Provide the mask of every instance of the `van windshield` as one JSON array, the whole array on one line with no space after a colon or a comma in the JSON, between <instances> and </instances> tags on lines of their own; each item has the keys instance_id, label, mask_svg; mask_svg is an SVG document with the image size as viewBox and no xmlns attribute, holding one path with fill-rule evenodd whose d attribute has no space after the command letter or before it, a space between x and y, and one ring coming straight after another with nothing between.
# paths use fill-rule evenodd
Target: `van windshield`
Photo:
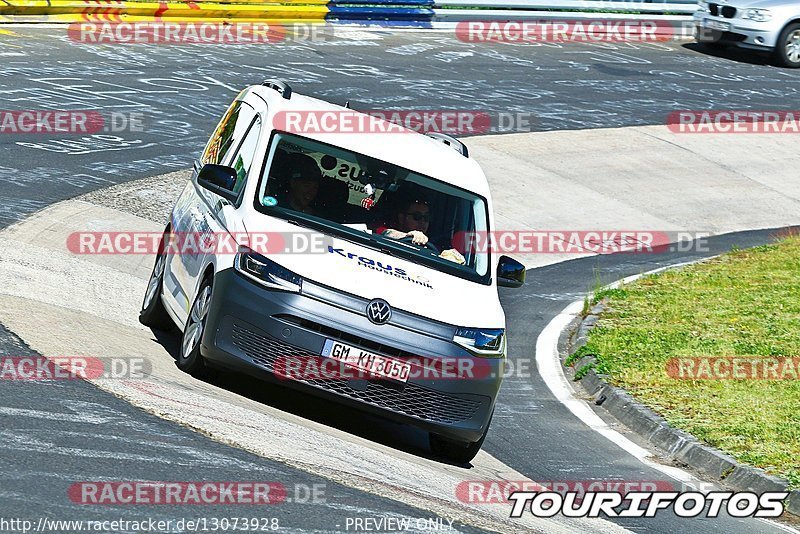
<instances>
[{"instance_id":1,"label":"van windshield","mask_svg":"<svg viewBox=\"0 0 800 534\"><path fill-rule=\"evenodd\" d=\"M256 207L262 212L318 228L322 231L378 248L388 253L464 278L489 284L489 252L474 246L474 236L488 235L488 213L486 201L476 194L383 161L337 147L287 133L276 133L257 190Z\"/></svg>"}]
</instances>

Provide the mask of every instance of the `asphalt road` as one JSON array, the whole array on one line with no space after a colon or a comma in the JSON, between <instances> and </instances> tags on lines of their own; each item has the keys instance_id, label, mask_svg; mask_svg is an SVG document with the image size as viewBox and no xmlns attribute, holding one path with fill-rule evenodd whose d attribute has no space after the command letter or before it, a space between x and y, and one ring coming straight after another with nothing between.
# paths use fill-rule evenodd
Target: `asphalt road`
<instances>
[{"instance_id":1,"label":"asphalt road","mask_svg":"<svg viewBox=\"0 0 800 534\"><path fill-rule=\"evenodd\" d=\"M800 73L774 68L749 55L745 61L707 56L690 45L675 43L653 45L483 46L464 44L445 34L376 32L329 43L227 47L93 46L70 43L62 28L15 28L12 35L1 34L0 110L61 109L141 113L147 118L145 131L66 137L0 134L0 228L49 204L109 185L187 167L203 145L218 116L242 86L271 77L287 78L304 92L364 109L459 109L533 114L535 130L612 127L663 123L668 113L680 109L790 109L798 100ZM67 485L76 480L115 479L242 480L242 473L294 485L325 482L308 474L226 446L132 408L123 401L80 382L3 384L0 405L2 423L0 516L5 517L113 518L120 515L175 517L174 510L81 508L64 499ZM533 372L532 377L511 377L505 385L485 450L534 480L581 480L594 479L663 480L663 474L652 471L573 418ZM525 289L501 294L509 320L511 358L517 363L533 359L533 345L541 329L568 303L592 288L597 274L606 282L693 256L677 255L593 257L530 271ZM348 514L429 517L429 513L327 482L327 501L316 506L283 505L269 511L288 527L332 532ZM617 520L637 532L769 532L775 530L763 523L736 524L733 520L681 520L663 514L654 520ZM711 252L761 243L769 239L768 231L716 238ZM0 354L21 355L27 350L11 332L0 331ZM193 516L229 515L230 510L193 508ZM99 415L76 423L74 406Z\"/></svg>"},{"instance_id":2,"label":"asphalt road","mask_svg":"<svg viewBox=\"0 0 800 534\"><path fill-rule=\"evenodd\" d=\"M0 134L1 224L7 224L57 200L116 183L188 167L203 146L223 110L243 87L275 76L290 80L299 91L336 102L350 101L355 109L443 109L526 114L531 120L527 130L553 130L615 127L664 123L669 112L684 109L793 109L800 97L800 72L768 66L760 56L746 55L741 60L709 56L686 42L516 45L495 43L490 46L460 42L450 33L419 33L361 32L327 42L221 46L93 45L70 42L64 26L50 28L18 27L0 35L0 110L88 110L100 112L109 123L112 113L137 113L144 117L145 131L63 136Z\"/></svg>"}]
</instances>

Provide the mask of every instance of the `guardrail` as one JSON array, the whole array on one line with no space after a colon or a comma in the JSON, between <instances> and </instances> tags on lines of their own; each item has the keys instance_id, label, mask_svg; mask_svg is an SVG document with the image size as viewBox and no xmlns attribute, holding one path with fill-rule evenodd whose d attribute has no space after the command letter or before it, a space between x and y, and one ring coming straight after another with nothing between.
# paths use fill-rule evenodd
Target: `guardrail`
<instances>
[{"instance_id":1,"label":"guardrail","mask_svg":"<svg viewBox=\"0 0 800 534\"><path fill-rule=\"evenodd\" d=\"M332 0L329 5L331 12L327 19L376 20L395 18L402 20L438 20L442 21L514 19L539 18L554 16L551 12L597 12L610 13L690 15L696 10L697 0L643 1L593 0L399 0Z\"/></svg>"},{"instance_id":2,"label":"guardrail","mask_svg":"<svg viewBox=\"0 0 800 534\"><path fill-rule=\"evenodd\" d=\"M270 21L282 23L324 22L329 12L327 0L286 0L282 1L258 0L198 0L190 1L168 0L164 1L152 0L0 0L0 23L24 23L45 22L49 23L102 22L195 21L211 21L218 22L229 21L246 22Z\"/></svg>"},{"instance_id":3,"label":"guardrail","mask_svg":"<svg viewBox=\"0 0 800 534\"><path fill-rule=\"evenodd\" d=\"M486 9L464 9L468 8L486 8L496 12L511 10L533 12L551 10L580 11L625 12L652 13L669 13L692 14L697 8L697 0L672 0L668 2L657 2L602 0L545 0L538 2L530 0L507 0L499 2L494 2L490 0L443 0L436 3L437 12L451 10L484 12Z\"/></svg>"},{"instance_id":4,"label":"guardrail","mask_svg":"<svg viewBox=\"0 0 800 534\"><path fill-rule=\"evenodd\" d=\"M639 10L648 8L668 10L676 6L683 7L690 5L694 8L697 4L697 0L644 1L640 0L633 1L617 0L544 0L540 1L528 0L442 0L432 2L437 8L478 8L501 9L536 10L549 9L560 9L564 7L579 9L593 9L597 6L613 6L612 9L623 8L630 10ZM399 0L395 3L402 3Z\"/></svg>"},{"instance_id":5,"label":"guardrail","mask_svg":"<svg viewBox=\"0 0 800 534\"><path fill-rule=\"evenodd\" d=\"M121 21L162 20L243 20L293 22L306 22L310 20L395 25L429 26L435 22L455 22L473 20L509 20L598 17L598 12L613 18L667 17L685 21L696 9L696 0L643 1L599 0L196 0L192 1L116 0L1 0L0 5L0 22L73 22L94 21L100 16L117 18Z\"/></svg>"},{"instance_id":6,"label":"guardrail","mask_svg":"<svg viewBox=\"0 0 800 534\"><path fill-rule=\"evenodd\" d=\"M364 20L409 21L426 22L431 20L434 15L434 0L331 0L328 6L330 11L326 19L334 20L366 21Z\"/></svg>"}]
</instances>

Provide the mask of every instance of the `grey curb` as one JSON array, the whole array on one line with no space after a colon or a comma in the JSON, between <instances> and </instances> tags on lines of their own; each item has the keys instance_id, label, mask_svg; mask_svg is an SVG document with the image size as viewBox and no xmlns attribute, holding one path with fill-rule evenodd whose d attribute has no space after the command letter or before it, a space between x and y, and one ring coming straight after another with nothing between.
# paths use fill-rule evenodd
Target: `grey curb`
<instances>
[{"instance_id":1,"label":"grey curb","mask_svg":"<svg viewBox=\"0 0 800 534\"><path fill-rule=\"evenodd\" d=\"M764 470L738 463L733 457L700 442L690 434L670 426L662 417L637 401L623 389L609 384L603 375L596 373L592 367L579 381L594 403L601 406L624 425L664 453L666 457L679 464L691 467L711 479L732 490L760 493L772 491L787 491L788 480L767 474ZM588 333L597 321L605 306L601 303L592 308L586 317L573 320L561 333L559 340L559 353L565 357L572 354L586 344ZM793 515L800 516L800 490L792 490L787 500L785 510ZM573 370L595 363L595 359L590 354L573 363Z\"/></svg>"}]
</instances>

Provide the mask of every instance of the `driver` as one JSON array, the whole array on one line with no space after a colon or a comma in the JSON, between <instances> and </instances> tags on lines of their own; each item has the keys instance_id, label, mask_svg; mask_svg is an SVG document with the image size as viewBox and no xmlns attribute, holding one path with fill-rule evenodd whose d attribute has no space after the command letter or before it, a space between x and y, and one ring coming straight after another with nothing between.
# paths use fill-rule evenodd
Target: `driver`
<instances>
[{"instance_id":1,"label":"driver","mask_svg":"<svg viewBox=\"0 0 800 534\"><path fill-rule=\"evenodd\" d=\"M411 198L401 202L395 215L395 222L394 226L406 230L399 230L394 228L380 227L375 231L386 237L399 240L411 236L413 244L423 246L427 244L429 240L425 232L427 232L430 220L430 208L425 200Z\"/></svg>"},{"instance_id":2,"label":"driver","mask_svg":"<svg viewBox=\"0 0 800 534\"><path fill-rule=\"evenodd\" d=\"M393 229L386 226L378 227L375 232L389 238L398 240L410 237L412 243L419 246L427 246L430 240L426 234L430 221L430 208L426 200L410 197L399 203L394 218ZM448 249L439 254L440 257L459 264L464 265L466 260L456 249Z\"/></svg>"}]
</instances>

